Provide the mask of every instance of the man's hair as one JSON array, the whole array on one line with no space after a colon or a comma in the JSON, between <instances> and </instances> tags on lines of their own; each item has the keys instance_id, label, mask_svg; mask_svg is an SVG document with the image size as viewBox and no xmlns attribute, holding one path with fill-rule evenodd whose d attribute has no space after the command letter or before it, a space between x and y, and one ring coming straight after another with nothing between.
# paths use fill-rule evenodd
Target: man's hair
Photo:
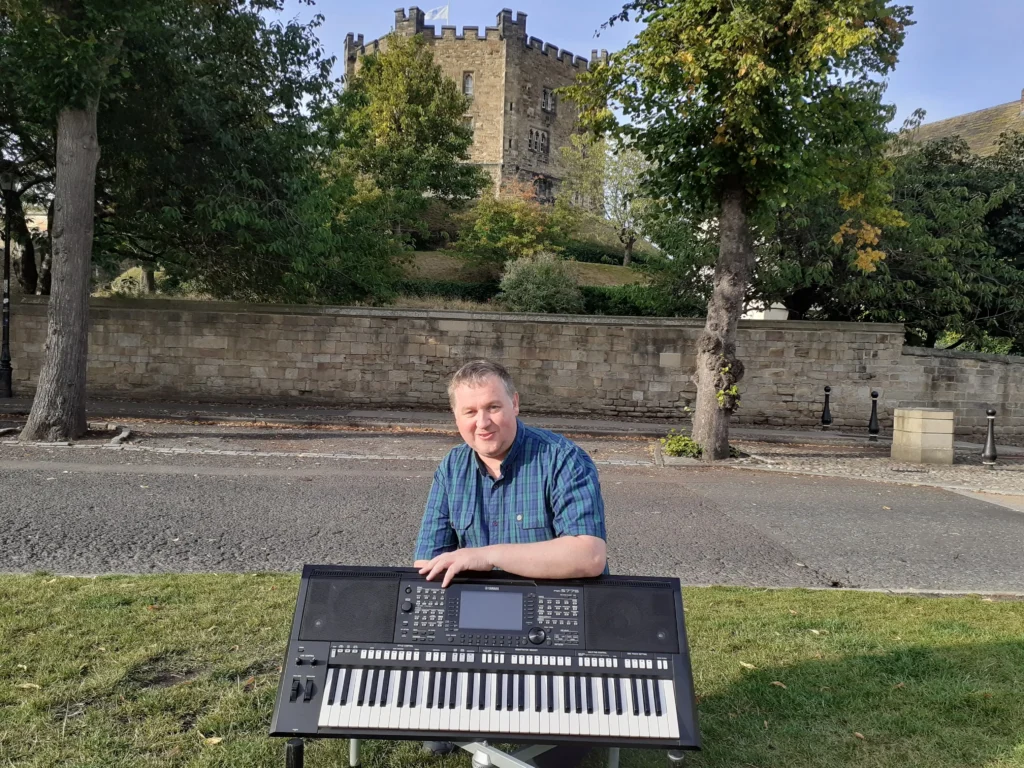
<instances>
[{"instance_id":1,"label":"man's hair","mask_svg":"<svg viewBox=\"0 0 1024 768\"><path fill-rule=\"evenodd\" d=\"M478 386L488 377L497 377L504 385L510 399L516 395L517 391L512 378L506 368L498 363L481 359L471 361L463 365L450 379L448 389L450 403L453 408L455 402L454 395L455 391L459 386L466 385L473 387Z\"/></svg>"}]
</instances>

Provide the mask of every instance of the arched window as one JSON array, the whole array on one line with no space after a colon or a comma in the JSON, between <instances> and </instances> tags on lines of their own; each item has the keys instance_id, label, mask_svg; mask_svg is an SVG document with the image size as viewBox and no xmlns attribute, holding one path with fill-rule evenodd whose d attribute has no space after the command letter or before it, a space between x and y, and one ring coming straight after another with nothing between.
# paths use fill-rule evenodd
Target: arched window
<instances>
[{"instance_id":1,"label":"arched window","mask_svg":"<svg viewBox=\"0 0 1024 768\"><path fill-rule=\"evenodd\" d=\"M470 97L474 96L474 81L473 74L469 72L465 72L463 79L463 92L465 96Z\"/></svg>"}]
</instances>

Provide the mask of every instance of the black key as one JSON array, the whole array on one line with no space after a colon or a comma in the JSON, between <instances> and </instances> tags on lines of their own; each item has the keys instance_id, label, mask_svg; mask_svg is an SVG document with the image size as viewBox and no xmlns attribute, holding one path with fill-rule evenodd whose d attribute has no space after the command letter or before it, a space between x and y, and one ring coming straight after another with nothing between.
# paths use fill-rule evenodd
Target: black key
<instances>
[{"instance_id":1,"label":"black key","mask_svg":"<svg viewBox=\"0 0 1024 768\"><path fill-rule=\"evenodd\" d=\"M525 673L519 673L518 678L519 687L518 690L518 710L521 712L525 710Z\"/></svg>"},{"instance_id":2,"label":"black key","mask_svg":"<svg viewBox=\"0 0 1024 768\"><path fill-rule=\"evenodd\" d=\"M538 674L535 677L535 703L534 712L541 712L542 684L542 675Z\"/></svg>"},{"instance_id":3,"label":"black key","mask_svg":"<svg viewBox=\"0 0 1024 768\"><path fill-rule=\"evenodd\" d=\"M400 673L398 694L397 697L397 706L402 707L405 696L407 671L403 668Z\"/></svg>"},{"instance_id":4,"label":"black key","mask_svg":"<svg viewBox=\"0 0 1024 768\"><path fill-rule=\"evenodd\" d=\"M357 706L363 706L365 698L365 694L369 676L369 669L364 669L361 676L357 702Z\"/></svg>"},{"instance_id":5,"label":"black key","mask_svg":"<svg viewBox=\"0 0 1024 768\"><path fill-rule=\"evenodd\" d=\"M342 688L340 704L344 705L347 704L352 673L353 671L351 667L346 669L344 682Z\"/></svg>"},{"instance_id":6,"label":"black key","mask_svg":"<svg viewBox=\"0 0 1024 768\"><path fill-rule=\"evenodd\" d=\"M592 676L588 675L586 678L586 690L587 712L589 714L593 714L594 710Z\"/></svg>"},{"instance_id":7,"label":"black key","mask_svg":"<svg viewBox=\"0 0 1024 768\"><path fill-rule=\"evenodd\" d=\"M509 712L513 711L514 705L514 699L515 683L516 673L509 673L506 685L506 707Z\"/></svg>"},{"instance_id":8,"label":"black key","mask_svg":"<svg viewBox=\"0 0 1024 768\"><path fill-rule=\"evenodd\" d=\"M653 694L656 716L661 717L663 713L659 688L659 683L658 679L653 679Z\"/></svg>"},{"instance_id":9,"label":"black key","mask_svg":"<svg viewBox=\"0 0 1024 768\"><path fill-rule=\"evenodd\" d=\"M411 672L412 680L411 689L409 699L409 707L411 708L417 706L418 690L418 684L420 676L420 672L418 671Z\"/></svg>"},{"instance_id":10,"label":"black key","mask_svg":"<svg viewBox=\"0 0 1024 768\"><path fill-rule=\"evenodd\" d=\"M563 675L564 685L564 712L569 713L571 708L570 683L570 675Z\"/></svg>"},{"instance_id":11,"label":"black key","mask_svg":"<svg viewBox=\"0 0 1024 768\"><path fill-rule=\"evenodd\" d=\"M649 717L651 713L648 687L649 682L647 678L641 678L640 683L643 693L644 715Z\"/></svg>"},{"instance_id":12,"label":"black key","mask_svg":"<svg viewBox=\"0 0 1024 768\"><path fill-rule=\"evenodd\" d=\"M387 706L389 687L391 675L391 670L388 669L383 671L383 679L382 688L379 701L380 706Z\"/></svg>"},{"instance_id":13,"label":"black key","mask_svg":"<svg viewBox=\"0 0 1024 768\"><path fill-rule=\"evenodd\" d=\"M339 679L341 678L343 670L339 668L335 670L334 676L332 679L328 699L328 704L333 705L335 701L336 693L338 686Z\"/></svg>"},{"instance_id":14,"label":"black key","mask_svg":"<svg viewBox=\"0 0 1024 768\"><path fill-rule=\"evenodd\" d=\"M431 670L429 674L428 688L427 692L426 705L427 708L433 708L434 695L435 689L435 671Z\"/></svg>"},{"instance_id":15,"label":"black key","mask_svg":"<svg viewBox=\"0 0 1024 768\"><path fill-rule=\"evenodd\" d=\"M466 709L470 711L473 709L473 701L474 681L476 673L470 671L467 675L467 686Z\"/></svg>"},{"instance_id":16,"label":"black key","mask_svg":"<svg viewBox=\"0 0 1024 768\"><path fill-rule=\"evenodd\" d=\"M621 692L620 679L617 677L612 680L615 692L616 712L617 715L623 715L623 708Z\"/></svg>"},{"instance_id":17,"label":"black key","mask_svg":"<svg viewBox=\"0 0 1024 768\"><path fill-rule=\"evenodd\" d=\"M630 679L632 696L632 707L634 716L639 716L639 702L637 688L637 678L633 675Z\"/></svg>"},{"instance_id":18,"label":"black key","mask_svg":"<svg viewBox=\"0 0 1024 768\"><path fill-rule=\"evenodd\" d=\"M609 716L610 712L609 685L609 680L607 675L603 675L602 678L603 700L604 708L604 714Z\"/></svg>"},{"instance_id":19,"label":"black key","mask_svg":"<svg viewBox=\"0 0 1024 768\"><path fill-rule=\"evenodd\" d=\"M552 674L545 675L547 683L547 710L550 714L554 712L554 679Z\"/></svg>"},{"instance_id":20,"label":"black key","mask_svg":"<svg viewBox=\"0 0 1024 768\"><path fill-rule=\"evenodd\" d=\"M496 682L495 709L499 712L502 708L502 693L503 673L499 672L497 675Z\"/></svg>"},{"instance_id":21,"label":"black key","mask_svg":"<svg viewBox=\"0 0 1024 768\"><path fill-rule=\"evenodd\" d=\"M575 695L575 712L578 714L582 713L581 678L580 680L580 675L574 675Z\"/></svg>"},{"instance_id":22,"label":"black key","mask_svg":"<svg viewBox=\"0 0 1024 768\"><path fill-rule=\"evenodd\" d=\"M447 670L442 669L440 675L440 680L437 698L437 708L442 709L444 708L446 688L448 677Z\"/></svg>"},{"instance_id":23,"label":"black key","mask_svg":"<svg viewBox=\"0 0 1024 768\"><path fill-rule=\"evenodd\" d=\"M374 669L370 688L369 692L368 703L369 706L374 706L375 704L379 681L380 669Z\"/></svg>"},{"instance_id":24,"label":"black key","mask_svg":"<svg viewBox=\"0 0 1024 768\"><path fill-rule=\"evenodd\" d=\"M486 709L487 702L486 693L486 672L480 672L480 681L478 703L478 708L482 711Z\"/></svg>"},{"instance_id":25,"label":"black key","mask_svg":"<svg viewBox=\"0 0 1024 768\"><path fill-rule=\"evenodd\" d=\"M453 709L456 707L457 685L457 677L459 673L457 671L453 670L451 674L451 681L449 695L449 709Z\"/></svg>"}]
</instances>

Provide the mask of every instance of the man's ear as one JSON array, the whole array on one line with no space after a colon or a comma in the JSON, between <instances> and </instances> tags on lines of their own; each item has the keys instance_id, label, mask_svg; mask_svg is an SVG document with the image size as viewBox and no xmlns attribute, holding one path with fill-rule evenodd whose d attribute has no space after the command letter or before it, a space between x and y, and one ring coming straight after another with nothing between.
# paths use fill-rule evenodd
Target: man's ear
<instances>
[{"instance_id":1,"label":"man's ear","mask_svg":"<svg viewBox=\"0 0 1024 768\"><path fill-rule=\"evenodd\" d=\"M513 405L514 415L519 415L519 394L518 392L513 395L512 401Z\"/></svg>"}]
</instances>

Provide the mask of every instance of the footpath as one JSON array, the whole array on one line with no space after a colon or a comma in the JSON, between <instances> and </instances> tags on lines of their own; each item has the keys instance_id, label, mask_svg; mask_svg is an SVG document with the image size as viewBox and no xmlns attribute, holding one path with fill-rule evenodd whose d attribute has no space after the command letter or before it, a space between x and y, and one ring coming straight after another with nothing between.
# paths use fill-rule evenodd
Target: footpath
<instances>
[{"instance_id":1,"label":"footpath","mask_svg":"<svg viewBox=\"0 0 1024 768\"><path fill-rule=\"evenodd\" d=\"M732 442L745 456L722 463L741 469L817 475L891 483L929 486L968 493L1024 512L1024 448L998 444L999 462L995 468L981 466L982 444L963 440L955 442L956 462L951 467L894 463L889 457L890 441L886 434L871 442L865 430L778 429L735 426L730 430ZM275 426L292 429L301 427L439 433L453 436L457 434L450 412L406 409L357 409L310 405L230 404L219 403L130 401L94 399L86 406L90 420L123 423L135 428L161 424L215 425L227 429L257 428L271 432ZM652 465L701 466L699 461L674 461L662 455L657 439L686 425L662 420L585 418L522 413L523 422L572 436L649 442ZM18 426L30 412L31 399L16 398L0 402L0 428Z\"/></svg>"}]
</instances>

